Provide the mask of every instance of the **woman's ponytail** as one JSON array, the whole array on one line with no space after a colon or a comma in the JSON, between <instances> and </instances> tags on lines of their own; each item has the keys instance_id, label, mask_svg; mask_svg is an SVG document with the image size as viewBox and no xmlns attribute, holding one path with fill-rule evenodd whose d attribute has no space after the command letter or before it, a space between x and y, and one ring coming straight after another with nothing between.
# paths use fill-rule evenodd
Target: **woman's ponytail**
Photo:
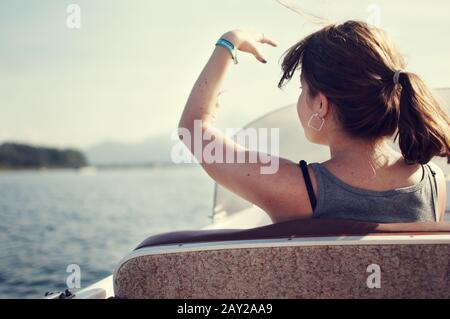
<instances>
[{"instance_id":1,"label":"woman's ponytail","mask_svg":"<svg viewBox=\"0 0 450 319\"><path fill-rule=\"evenodd\" d=\"M435 156L447 157L448 162L450 163L450 118L440 106L430 90L420 77L412 73L402 72L399 77L398 82L402 87L399 109L399 119L398 128L399 146L407 164L426 164Z\"/></svg>"}]
</instances>

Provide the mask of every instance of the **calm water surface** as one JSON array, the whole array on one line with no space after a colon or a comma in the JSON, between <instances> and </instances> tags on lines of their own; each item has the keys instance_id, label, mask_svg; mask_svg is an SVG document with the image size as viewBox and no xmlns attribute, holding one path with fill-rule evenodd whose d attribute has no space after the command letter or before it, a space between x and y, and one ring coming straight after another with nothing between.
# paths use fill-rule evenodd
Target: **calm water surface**
<instances>
[{"instance_id":1,"label":"calm water surface","mask_svg":"<svg viewBox=\"0 0 450 319\"><path fill-rule=\"evenodd\" d=\"M66 289L67 268L68 264L78 264L81 269L81 285L84 287L110 274L117 262L149 235L161 232L186 229L198 229L210 223L213 192L213 182L198 165L186 167L169 167L142 169L116 170L102 170L93 175L83 175L76 171L65 170L55 171L43 171L0 172L0 298L41 298L45 291Z\"/></svg>"}]
</instances>

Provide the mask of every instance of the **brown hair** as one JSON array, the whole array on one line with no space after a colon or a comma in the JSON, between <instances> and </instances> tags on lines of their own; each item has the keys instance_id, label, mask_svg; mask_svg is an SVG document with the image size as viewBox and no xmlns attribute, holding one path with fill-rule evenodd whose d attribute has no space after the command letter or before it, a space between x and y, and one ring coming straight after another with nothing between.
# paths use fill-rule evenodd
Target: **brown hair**
<instances>
[{"instance_id":1,"label":"brown hair","mask_svg":"<svg viewBox=\"0 0 450 319\"><path fill-rule=\"evenodd\" d=\"M303 80L308 84L310 96L314 97L320 92L328 98L344 130L352 136L370 140L393 136L396 132L402 154L408 164L426 164L435 156L447 157L450 163L450 119L421 78L415 74L407 72L400 73L398 84L394 83L393 77L396 71L405 67L405 62L385 32L380 29L358 21L348 21L342 24L332 24L310 35L294 45L286 52L282 64L283 75L277 87L282 88L284 82L290 80L297 69L301 67Z\"/></svg>"}]
</instances>

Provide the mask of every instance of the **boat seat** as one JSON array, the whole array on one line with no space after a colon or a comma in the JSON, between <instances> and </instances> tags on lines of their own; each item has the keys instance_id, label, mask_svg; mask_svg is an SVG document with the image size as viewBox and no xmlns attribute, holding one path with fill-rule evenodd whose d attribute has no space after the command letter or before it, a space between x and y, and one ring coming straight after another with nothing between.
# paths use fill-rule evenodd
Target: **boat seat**
<instances>
[{"instance_id":1,"label":"boat seat","mask_svg":"<svg viewBox=\"0 0 450 319\"><path fill-rule=\"evenodd\" d=\"M220 298L426 298L450 298L450 223L433 223L380 224L341 220L296 220L249 229L224 229L168 232L149 237L119 263L114 272L114 294L120 298L176 298L185 299Z\"/></svg>"}]
</instances>

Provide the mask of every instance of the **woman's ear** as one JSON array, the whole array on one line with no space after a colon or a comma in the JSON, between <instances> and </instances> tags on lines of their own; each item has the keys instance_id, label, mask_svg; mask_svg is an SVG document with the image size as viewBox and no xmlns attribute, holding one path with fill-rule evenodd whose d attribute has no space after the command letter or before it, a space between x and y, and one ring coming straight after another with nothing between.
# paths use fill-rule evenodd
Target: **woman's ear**
<instances>
[{"instance_id":1,"label":"woman's ear","mask_svg":"<svg viewBox=\"0 0 450 319\"><path fill-rule=\"evenodd\" d=\"M324 118L326 117L329 111L329 102L327 97L323 94L319 92L318 95L318 103L317 107L316 112L318 112L321 117Z\"/></svg>"}]
</instances>

